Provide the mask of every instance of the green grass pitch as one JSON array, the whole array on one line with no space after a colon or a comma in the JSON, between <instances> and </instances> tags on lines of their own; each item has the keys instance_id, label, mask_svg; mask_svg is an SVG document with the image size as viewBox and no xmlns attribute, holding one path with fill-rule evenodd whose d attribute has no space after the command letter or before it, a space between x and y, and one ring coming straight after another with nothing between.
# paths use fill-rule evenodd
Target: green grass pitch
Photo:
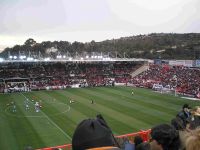
<instances>
[{"instance_id":1,"label":"green grass pitch","mask_svg":"<svg viewBox=\"0 0 200 150\"><path fill-rule=\"evenodd\" d=\"M29 145L35 148L47 147L66 144L67 143L71 143L71 139L74 131L78 123L82 120L90 117L94 118L97 114L101 113L113 131L114 135L119 135L129 133L136 132L142 129L148 129L157 124L162 123L169 123L170 121L177 113L185 102L191 105L191 106L200 105L200 102L183 99L179 97L156 93L151 90L136 88L134 88L134 95L131 94L133 88L129 87L100 87L96 88L91 88L71 89L51 91L38 91L26 93L0 94L0 149L13 150L22 150L25 146ZM34 103L37 101L41 102L43 107L40 112L36 113L34 109ZM29 99L30 110L26 111L25 109L24 102L25 98ZM12 106L7 104L12 102L13 100L16 105L16 112L12 112ZM71 97L76 103L70 104L69 102ZM94 99L94 104L89 103Z\"/></svg>"}]
</instances>

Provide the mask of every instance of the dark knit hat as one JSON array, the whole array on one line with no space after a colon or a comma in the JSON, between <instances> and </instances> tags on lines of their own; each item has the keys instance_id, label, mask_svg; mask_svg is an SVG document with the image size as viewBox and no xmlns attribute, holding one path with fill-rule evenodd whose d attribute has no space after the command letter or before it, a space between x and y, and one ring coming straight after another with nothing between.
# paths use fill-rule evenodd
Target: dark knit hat
<instances>
[{"instance_id":1,"label":"dark knit hat","mask_svg":"<svg viewBox=\"0 0 200 150\"><path fill-rule=\"evenodd\" d=\"M111 130L110 129L107 125L107 124L101 115L98 115L96 119L86 119L81 122L77 127L74 133L72 140L72 146L73 150L84 150L90 148L100 147L105 146L115 146L115 140Z\"/></svg>"}]
</instances>

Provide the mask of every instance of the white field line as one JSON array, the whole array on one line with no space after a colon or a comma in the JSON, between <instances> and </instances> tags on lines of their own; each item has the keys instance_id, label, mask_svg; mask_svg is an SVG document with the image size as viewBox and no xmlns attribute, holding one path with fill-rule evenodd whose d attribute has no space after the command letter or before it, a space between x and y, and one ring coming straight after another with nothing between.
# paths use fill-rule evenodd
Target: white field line
<instances>
[{"instance_id":1,"label":"white field line","mask_svg":"<svg viewBox=\"0 0 200 150\"><path fill-rule=\"evenodd\" d=\"M40 110L41 112L49 121L50 122L58 129L69 139L72 140L72 138L66 133L53 121L52 122L52 118L51 120L42 110ZM27 99L27 98L22 92L21 94L22 96ZM30 102L33 104L31 101Z\"/></svg>"}]
</instances>

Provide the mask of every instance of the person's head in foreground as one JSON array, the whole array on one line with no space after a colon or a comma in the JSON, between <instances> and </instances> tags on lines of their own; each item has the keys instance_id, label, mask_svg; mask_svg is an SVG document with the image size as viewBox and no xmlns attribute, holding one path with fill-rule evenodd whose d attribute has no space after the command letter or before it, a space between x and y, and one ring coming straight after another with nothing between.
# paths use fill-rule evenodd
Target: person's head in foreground
<instances>
[{"instance_id":1,"label":"person's head in foreground","mask_svg":"<svg viewBox=\"0 0 200 150\"><path fill-rule=\"evenodd\" d=\"M161 124L152 128L151 133L152 140L151 145L151 149L154 150L178 150L180 145L179 135L178 131L175 130L175 128L167 124Z\"/></svg>"},{"instance_id":2,"label":"person's head in foreground","mask_svg":"<svg viewBox=\"0 0 200 150\"><path fill-rule=\"evenodd\" d=\"M98 116L94 119L86 119L79 123L79 124L75 130L72 140L72 146L73 150L79 150L92 149L94 148L99 149L101 146L102 148L100 149L117 149L115 140L111 130L101 115L96 115Z\"/></svg>"},{"instance_id":3,"label":"person's head in foreground","mask_svg":"<svg viewBox=\"0 0 200 150\"><path fill-rule=\"evenodd\" d=\"M141 136L137 135L138 136L135 136L134 140L135 146L139 145L139 144L143 143L143 140Z\"/></svg>"},{"instance_id":4,"label":"person's head in foreground","mask_svg":"<svg viewBox=\"0 0 200 150\"><path fill-rule=\"evenodd\" d=\"M200 128L198 128L196 129L191 131L186 139L185 143L186 149L187 150L200 150Z\"/></svg>"}]
</instances>

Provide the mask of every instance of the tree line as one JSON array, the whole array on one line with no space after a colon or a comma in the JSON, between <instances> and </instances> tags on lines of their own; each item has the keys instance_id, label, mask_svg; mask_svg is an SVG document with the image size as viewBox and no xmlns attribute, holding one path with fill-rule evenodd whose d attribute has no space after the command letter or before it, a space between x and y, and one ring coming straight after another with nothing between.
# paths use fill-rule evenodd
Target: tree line
<instances>
[{"instance_id":1,"label":"tree line","mask_svg":"<svg viewBox=\"0 0 200 150\"><path fill-rule=\"evenodd\" d=\"M106 54L112 57L122 57L137 58L160 59L200 59L200 33L175 34L177 33L153 33L146 35L141 35L126 37L122 37L118 39L114 39L97 42L93 41L84 43L76 41L72 43L65 41L46 41L38 43L32 38L26 40L23 45L16 45L11 48L5 48L3 52L0 53L0 56L6 58L10 55L17 55L22 54L27 56L29 55L37 57L39 54L42 57L56 57L58 54L63 55L72 55L72 57L76 55L81 55L83 56L87 54L96 54L94 53L102 54Z\"/></svg>"}]
</instances>

